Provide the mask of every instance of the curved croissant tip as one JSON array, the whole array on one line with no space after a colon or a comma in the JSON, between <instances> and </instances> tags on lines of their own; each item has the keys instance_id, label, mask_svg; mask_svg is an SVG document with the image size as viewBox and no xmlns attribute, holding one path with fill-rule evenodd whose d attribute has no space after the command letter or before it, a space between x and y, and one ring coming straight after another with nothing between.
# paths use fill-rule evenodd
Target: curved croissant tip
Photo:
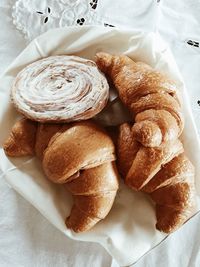
<instances>
[{"instance_id":1,"label":"curved croissant tip","mask_svg":"<svg viewBox=\"0 0 200 267\"><path fill-rule=\"evenodd\" d=\"M100 70L104 72L107 72L108 69L112 63L112 58L114 57L110 54L104 52L100 52L98 53L97 53L95 57L95 61Z\"/></svg>"},{"instance_id":2,"label":"curved croissant tip","mask_svg":"<svg viewBox=\"0 0 200 267\"><path fill-rule=\"evenodd\" d=\"M14 139L15 138L9 137L5 142L3 146L4 151L7 156L12 157L14 157L27 156L35 154L31 151L28 151L22 147L21 148L21 144Z\"/></svg>"},{"instance_id":3,"label":"curved croissant tip","mask_svg":"<svg viewBox=\"0 0 200 267\"><path fill-rule=\"evenodd\" d=\"M15 143L14 142L10 136L4 143L3 146L4 151L7 156L11 156L13 154L11 152L13 151L13 147Z\"/></svg>"},{"instance_id":4,"label":"curved croissant tip","mask_svg":"<svg viewBox=\"0 0 200 267\"><path fill-rule=\"evenodd\" d=\"M106 52L100 52L96 53L96 56L99 57L111 57L112 59L112 55Z\"/></svg>"},{"instance_id":5,"label":"curved croissant tip","mask_svg":"<svg viewBox=\"0 0 200 267\"><path fill-rule=\"evenodd\" d=\"M9 157L15 156L19 154L20 149L17 142L15 140L12 135L10 136L9 136L7 140L4 142L3 147L4 151L7 156L11 156Z\"/></svg>"},{"instance_id":6,"label":"curved croissant tip","mask_svg":"<svg viewBox=\"0 0 200 267\"><path fill-rule=\"evenodd\" d=\"M156 225L155 224L157 230L167 234L169 234L173 232L179 227L181 226L177 226L165 225L159 224L159 222L157 222Z\"/></svg>"},{"instance_id":7,"label":"curved croissant tip","mask_svg":"<svg viewBox=\"0 0 200 267\"><path fill-rule=\"evenodd\" d=\"M82 214L82 212L80 212L80 215L76 218L75 214L72 211L72 215L68 216L65 221L65 224L67 228L72 230L72 231L76 233L80 233L85 232L89 230L96 224L96 220L92 220L86 215L88 214ZM83 217L83 219L81 218L80 217L81 214ZM73 208L72 209L73 211Z\"/></svg>"}]
</instances>

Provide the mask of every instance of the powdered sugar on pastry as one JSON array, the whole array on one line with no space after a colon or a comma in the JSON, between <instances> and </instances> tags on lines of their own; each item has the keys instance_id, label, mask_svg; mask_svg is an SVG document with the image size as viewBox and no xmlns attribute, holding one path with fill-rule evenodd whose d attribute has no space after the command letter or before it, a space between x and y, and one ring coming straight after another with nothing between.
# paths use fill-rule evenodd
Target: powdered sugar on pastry
<instances>
[{"instance_id":1,"label":"powdered sugar on pastry","mask_svg":"<svg viewBox=\"0 0 200 267\"><path fill-rule=\"evenodd\" d=\"M16 77L12 86L11 97L12 101L19 112L23 114L30 119L42 122L65 122L89 119L101 111L107 103L109 92L109 87L106 78L98 69L96 65L93 61L74 56L52 56L37 61L24 68Z\"/></svg>"}]
</instances>

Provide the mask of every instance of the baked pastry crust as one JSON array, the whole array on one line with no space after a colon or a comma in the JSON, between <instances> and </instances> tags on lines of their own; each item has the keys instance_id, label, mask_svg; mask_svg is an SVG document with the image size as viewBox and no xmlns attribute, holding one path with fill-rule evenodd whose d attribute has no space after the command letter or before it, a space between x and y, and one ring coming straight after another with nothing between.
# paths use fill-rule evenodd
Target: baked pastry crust
<instances>
[{"instance_id":1,"label":"baked pastry crust","mask_svg":"<svg viewBox=\"0 0 200 267\"><path fill-rule=\"evenodd\" d=\"M132 129L135 139L145 146L152 147L158 146L169 141L171 141L179 137L182 132L184 125L184 120L181 105L179 90L175 82L171 80L165 75L153 69L145 63L139 62L136 63L127 56L115 56L105 53L98 53L96 56L96 62L99 68L110 77L117 90L122 101L132 114L135 121Z\"/></svg>"},{"instance_id":2,"label":"baked pastry crust","mask_svg":"<svg viewBox=\"0 0 200 267\"><path fill-rule=\"evenodd\" d=\"M134 120L132 125L125 123L120 126L117 149L119 171L123 176L126 184L134 190L148 193L156 205L156 217L157 219L156 228L161 231L168 233L172 232L183 224L195 210L196 202L195 197L196 195L194 183L194 167L184 153L183 145L178 138L183 130L184 123L178 91L176 84L167 77L143 63L136 63L126 56L115 56L105 53L97 53L96 60L98 67L110 77L114 84L124 105L131 111Z\"/></svg>"},{"instance_id":3,"label":"baked pastry crust","mask_svg":"<svg viewBox=\"0 0 200 267\"><path fill-rule=\"evenodd\" d=\"M11 157L25 156L30 155L34 155L35 153L34 146L35 146L37 127L37 123L31 121L24 118L24 119L21 120L16 122L12 129L10 134L6 141L4 143L3 147L6 154Z\"/></svg>"},{"instance_id":4,"label":"baked pastry crust","mask_svg":"<svg viewBox=\"0 0 200 267\"><path fill-rule=\"evenodd\" d=\"M74 124L68 129L62 133L53 137L50 141L47 148L44 152L43 163L43 167L44 171L48 178L54 182L58 183L62 183L66 182L68 178L75 174L77 174L80 170L92 168L100 165L106 162L113 161L115 160L115 149L112 141L110 137L101 129L95 124L90 122L80 122Z\"/></svg>"},{"instance_id":5,"label":"baked pastry crust","mask_svg":"<svg viewBox=\"0 0 200 267\"><path fill-rule=\"evenodd\" d=\"M43 123L52 122L58 123L63 122L67 122L81 120L85 120L91 118L102 110L106 104L109 96L109 87L106 79L104 76L99 70L94 62L90 60L74 56L68 56L53 56L42 59L32 63L19 72L13 83L11 91L11 98L16 109L26 117L32 120L38 121Z\"/></svg>"},{"instance_id":6,"label":"baked pastry crust","mask_svg":"<svg viewBox=\"0 0 200 267\"><path fill-rule=\"evenodd\" d=\"M115 164L115 148L111 139L104 130L90 121L78 122L71 124L42 124L26 119L22 119L15 124L8 139L5 141L4 150L7 155L12 157L37 154L35 155L42 161L42 165L47 177L53 182L63 184L66 189L72 193L74 199L74 203L70 214L66 220L66 226L76 232L81 232L89 230L98 222L106 217L112 207L119 185L119 176Z\"/></svg>"}]
</instances>

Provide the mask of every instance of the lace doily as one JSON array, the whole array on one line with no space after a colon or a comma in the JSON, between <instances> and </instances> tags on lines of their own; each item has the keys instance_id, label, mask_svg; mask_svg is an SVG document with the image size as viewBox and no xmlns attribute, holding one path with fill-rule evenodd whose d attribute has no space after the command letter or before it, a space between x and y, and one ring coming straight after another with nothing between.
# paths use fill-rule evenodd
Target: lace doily
<instances>
[{"instance_id":1,"label":"lace doily","mask_svg":"<svg viewBox=\"0 0 200 267\"><path fill-rule=\"evenodd\" d=\"M50 29L59 27L75 25L101 24L105 26L113 26L103 22L98 16L97 10L98 4L98 0L39 0L18 0L13 7L12 14L13 22L17 29L21 31L24 35L26 39L31 40Z\"/></svg>"}]
</instances>

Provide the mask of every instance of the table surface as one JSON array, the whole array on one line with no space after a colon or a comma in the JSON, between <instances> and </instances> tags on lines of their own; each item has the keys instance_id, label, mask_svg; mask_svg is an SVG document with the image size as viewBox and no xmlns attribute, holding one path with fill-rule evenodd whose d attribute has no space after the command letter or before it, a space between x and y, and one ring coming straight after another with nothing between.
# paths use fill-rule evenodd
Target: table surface
<instances>
[{"instance_id":1,"label":"table surface","mask_svg":"<svg viewBox=\"0 0 200 267\"><path fill-rule=\"evenodd\" d=\"M0 266L5 267L15 266L17 267L26 266L33 267L90 266L117 267L118 265L107 253L100 245L91 243L74 241L67 238L50 224L41 214L5 183L2 177L0 178ZM198 103L200 99L199 87L200 79L200 47L197 46L200 41L200 1L196 0L191 1L183 0L163 0L159 1L149 0L142 0L138 6L138 1L134 0L130 1L126 0L112 2L108 0L101 0L97 1L89 1L90 6L93 5L95 13L94 22L87 18L87 9L84 14L86 22L92 24L94 23L135 28L146 31L158 31L170 46L183 77L187 88L193 113L198 130L200 125L200 107ZM134 266L140 267L153 266L171 267L200 266L200 238L199 234L200 224L200 214L194 217L180 229L171 235L159 245L141 258ZM26 40L23 33L19 31L13 23L12 14L12 8L15 3L15 0L0 0L0 75L5 69L26 46L29 40ZM37 7L38 2L43 3L39 10L41 10L54 5L53 0L37 1L32 1L35 5L32 9ZM34 26L27 22L27 28L30 32L30 36L37 35L41 28ZM81 13L78 18L71 21L64 19L65 25L80 24ZM64 5L68 6L73 0L60 0ZM57 24L50 24L47 28L53 27ZM31 12L29 5L26 12Z\"/></svg>"}]
</instances>

